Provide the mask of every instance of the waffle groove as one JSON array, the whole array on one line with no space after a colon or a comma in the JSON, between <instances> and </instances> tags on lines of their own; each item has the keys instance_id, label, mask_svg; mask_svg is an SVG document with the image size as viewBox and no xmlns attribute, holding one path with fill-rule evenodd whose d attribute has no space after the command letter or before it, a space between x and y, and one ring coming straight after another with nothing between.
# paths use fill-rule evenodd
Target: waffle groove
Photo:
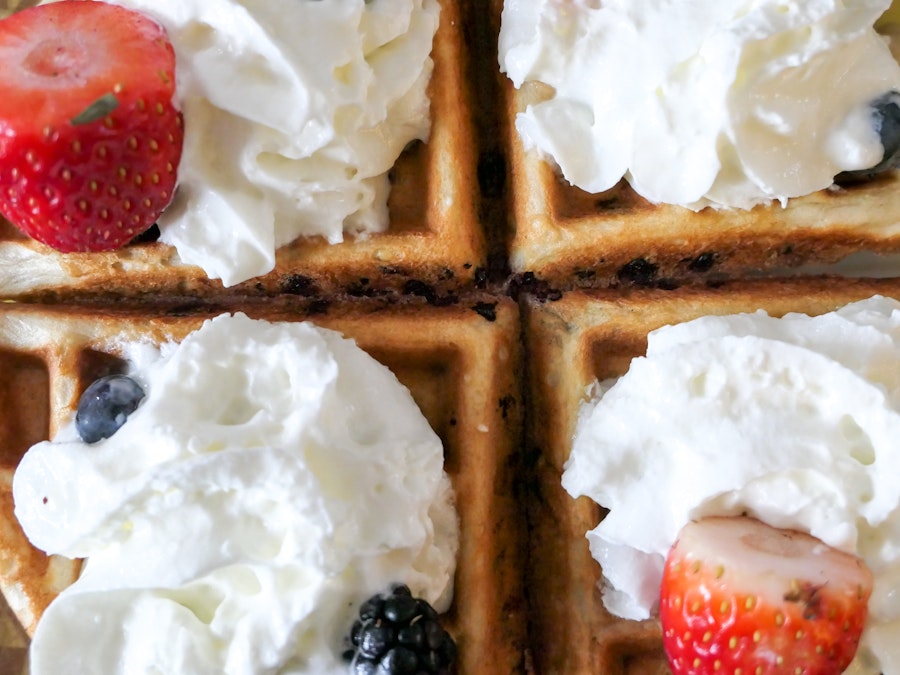
<instances>
[{"instance_id":1,"label":"waffle groove","mask_svg":"<svg viewBox=\"0 0 900 675\"><path fill-rule=\"evenodd\" d=\"M787 280L740 280L711 286L699 285L672 290L636 289L621 292L605 289L571 291L553 303L530 296L522 299L522 319L525 331L530 404L526 417L526 447L535 449L529 465L531 482L526 504L530 531L526 586L529 598L529 635L536 673L668 673L658 620L636 622L613 617L604 609L597 584L602 568L591 556L585 534L603 518L603 510L587 498L572 499L561 486L561 476L569 453L579 408L594 382L624 374L632 358L644 353L649 330L706 315L766 310L775 316L794 311L819 314L876 294L900 298L900 279L858 280L803 278Z\"/></svg>"},{"instance_id":2,"label":"waffle groove","mask_svg":"<svg viewBox=\"0 0 900 675\"><path fill-rule=\"evenodd\" d=\"M462 532L454 599L446 620L459 645L461 672L479 672L479 663L496 662L503 673L522 671L525 609L519 575L525 533L506 526L518 513L512 484L518 474L516 457L521 426L519 408L498 402L520 400L518 307L511 300L498 301L493 322L463 307L436 308L403 306L344 305L316 319L316 324L341 331L387 366L403 381L444 444L446 469L454 485ZM0 574L8 602L30 634L47 602L78 575L79 563L60 558L48 558L28 544L12 513L11 476L20 456L34 442L49 437L72 415L80 393L97 375L121 370L121 343L141 340L157 343L181 339L205 319L220 312L205 307L191 314L175 306L113 310L90 307L5 304L0 307L0 361L13 376L3 379L0 400L16 402L15 409L37 418L37 423L5 415L0 422L0 434L7 454L0 483ZM237 309L259 319L296 321L309 318L304 306L289 298L276 302L243 304ZM28 390L29 407L20 407L20 390Z\"/></svg>"}]
</instances>

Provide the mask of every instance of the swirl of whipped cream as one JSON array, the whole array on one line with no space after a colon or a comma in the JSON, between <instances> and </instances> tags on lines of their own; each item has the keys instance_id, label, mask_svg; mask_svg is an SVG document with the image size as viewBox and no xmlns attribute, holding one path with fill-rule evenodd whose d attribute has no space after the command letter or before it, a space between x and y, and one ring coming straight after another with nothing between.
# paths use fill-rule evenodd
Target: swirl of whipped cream
<instances>
[{"instance_id":1,"label":"swirl of whipped cream","mask_svg":"<svg viewBox=\"0 0 900 675\"><path fill-rule=\"evenodd\" d=\"M197 266L229 286L272 270L276 248L301 237L320 236L332 244L342 241L345 233L358 234L381 231L387 227L388 173L408 142L427 139L430 128L429 103L426 90L434 66L429 55L439 19L438 0L367 0L264 2L245 0L111 0L152 16L165 28L176 52L177 96L184 115L186 135L175 201L160 218L161 241L175 246L181 261Z\"/></svg>"},{"instance_id":2,"label":"swirl of whipped cream","mask_svg":"<svg viewBox=\"0 0 900 675\"><path fill-rule=\"evenodd\" d=\"M572 450L561 481L571 496L587 495L610 512L588 536L591 552L603 568L604 604L617 616L644 619L656 610L664 558L685 523L709 515L750 514L773 526L807 531L832 546L863 556L876 577L867 626L855 665L859 672L898 672L900 663L900 515L900 302L877 296L816 318L792 313L778 320L763 313L706 317L651 332L646 356L634 359L626 375L602 387L603 393L581 409Z\"/></svg>"},{"instance_id":3,"label":"swirl of whipped cream","mask_svg":"<svg viewBox=\"0 0 900 675\"><path fill-rule=\"evenodd\" d=\"M675 0L505 0L499 44L501 66L517 88L528 82L541 82L553 89L548 98L531 104L517 116L516 126L525 146L553 159L568 181L592 193L610 189L624 176L635 190L652 202L677 204L696 209L706 206L750 208L757 204L803 195L828 187L840 171L873 167L885 152L872 121L871 103L887 92L900 89L900 68L873 26L891 0L701 0L695 3Z\"/></svg>"},{"instance_id":4,"label":"swirl of whipped cream","mask_svg":"<svg viewBox=\"0 0 900 675\"><path fill-rule=\"evenodd\" d=\"M114 436L89 446L79 441L71 428L29 450L13 478L16 514L30 540L45 552L87 558L81 577L51 604L38 625L31 648L31 674L82 673L254 673L345 673L340 644L360 601L401 581L442 609L449 603L459 537L451 486L444 472L442 444L396 377L346 338L305 323L266 323L238 314L212 319L178 345L164 345L161 355L145 346L134 352L139 366L133 374L148 395Z\"/></svg>"}]
</instances>

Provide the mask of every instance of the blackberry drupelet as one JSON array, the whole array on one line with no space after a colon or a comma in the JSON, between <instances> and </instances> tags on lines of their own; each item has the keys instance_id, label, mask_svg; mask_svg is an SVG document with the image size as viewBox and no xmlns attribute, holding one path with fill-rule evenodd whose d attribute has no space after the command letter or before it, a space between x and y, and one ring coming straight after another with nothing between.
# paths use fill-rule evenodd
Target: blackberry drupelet
<instances>
[{"instance_id":1,"label":"blackberry drupelet","mask_svg":"<svg viewBox=\"0 0 900 675\"><path fill-rule=\"evenodd\" d=\"M440 624L438 614L427 601L413 597L409 588L404 585L397 585L387 594L377 594L361 605L358 618L354 623L348 639L349 644L343 658L351 663L352 672L356 675L417 675L427 673L447 675L453 672L456 658L456 646L452 638Z\"/></svg>"}]
</instances>

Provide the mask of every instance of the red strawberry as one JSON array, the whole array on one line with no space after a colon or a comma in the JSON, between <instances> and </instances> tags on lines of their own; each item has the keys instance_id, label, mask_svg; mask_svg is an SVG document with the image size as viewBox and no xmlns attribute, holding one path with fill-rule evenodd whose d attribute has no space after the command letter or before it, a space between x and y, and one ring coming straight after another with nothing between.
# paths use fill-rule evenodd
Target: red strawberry
<instances>
[{"instance_id":1,"label":"red strawberry","mask_svg":"<svg viewBox=\"0 0 900 675\"><path fill-rule=\"evenodd\" d=\"M832 548L804 533L772 528L753 518L708 518L684 527L667 557L661 588L660 611L666 653L674 675L709 673L799 673L824 675L841 673L854 657L867 615L867 602L872 590L873 576L861 559Z\"/></svg>"},{"instance_id":2,"label":"red strawberry","mask_svg":"<svg viewBox=\"0 0 900 675\"><path fill-rule=\"evenodd\" d=\"M24 232L61 251L92 251L119 248L152 225L172 198L183 141L182 116L173 103L175 55L162 27L139 13L102 2L68 0L24 10L0 22L0 179L0 211Z\"/></svg>"}]
</instances>

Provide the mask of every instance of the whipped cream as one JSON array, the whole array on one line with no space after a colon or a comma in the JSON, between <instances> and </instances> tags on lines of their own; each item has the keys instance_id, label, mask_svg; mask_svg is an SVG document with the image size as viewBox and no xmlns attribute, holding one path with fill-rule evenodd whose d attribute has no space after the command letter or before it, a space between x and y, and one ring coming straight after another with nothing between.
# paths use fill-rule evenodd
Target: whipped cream
<instances>
[{"instance_id":1,"label":"whipped cream","mask_svg":"<svg viewBox=\"0 0 900 675\"><path fill-rule=\"evenodd\" d=\"M341 660L342 640L361 601L399 581L445 610L450 600L459 532L449 480L443 471L443 447L406 390L389 371L340 334L303 323L265 323L239 314L212 319L178 345L134 346L135 377L148 396L115 435L90 446L79 441L72 427L27 451L13 479L16 514L30 540L45 552L87 558L81 577L49 606L38 626L31 647L31 673L144 673L311 674L346 673L348 665Z\"/></svg>"},{"instance_id":2,"label":"whipped cream","mask_svg":"<svg viewBox=\"0 0 900 675\"><path fill-rule=\"evenodd\" d=\"M332 244L342 241L346 232L353 235L382 231L387 227L388 173L408 142L429 137L430 119L426 89L433 69L430 53L439 18L438 0L304 0L256 2L248 0L111 0L155 18L165 28L176 52L177 95L184 116L185 140L175 200L159 219L162 241L175 247L182 262L197 266L229 286L272 270L276 249L300 237L321 236Z\"/></svg>"},{"instance_id":3,"label":"whipped cream","mask_svg":"<svg viewBox=\"0 0 900 675\"><path fill-rule=\"evenodd\" d=\"M890 4L890 0L698 0L505 0L499 42L500 65L517 87L536 82L544 83L544 97L517 115L516 126L524 145L555 161L567 181L591 193L610 189L624 177L638 193L653 202L679 204L696 210L707 206L744 208L806 194L830 186L837 172L873 167L885 152L872 120L871 101L892 90L900 91L900 68L873 24Z\"/></svg>"},{"instance_id":4,"label":"whipped cream","mask_svg":"<svg viewBox=\"0 0 900 675\"><path fill-rule=\"evenodd\" d=\"M900 673L900 444L900 303L879 296L815 318L793 313L778 320L763 313L703 318L651 332L646 356L634 359L626 376L600 386L600 396L583 406L561 483L572 496L586 495L610 511L588 536L592 554L602 565L605 606L616 615L632 619L646 619L656 611L664 559L681 528L689 521L712 515L752 515L773 526L807 531L830 545L864 557L875 577L867 624L853 672Z\"/></svg>"}]
</instances>

